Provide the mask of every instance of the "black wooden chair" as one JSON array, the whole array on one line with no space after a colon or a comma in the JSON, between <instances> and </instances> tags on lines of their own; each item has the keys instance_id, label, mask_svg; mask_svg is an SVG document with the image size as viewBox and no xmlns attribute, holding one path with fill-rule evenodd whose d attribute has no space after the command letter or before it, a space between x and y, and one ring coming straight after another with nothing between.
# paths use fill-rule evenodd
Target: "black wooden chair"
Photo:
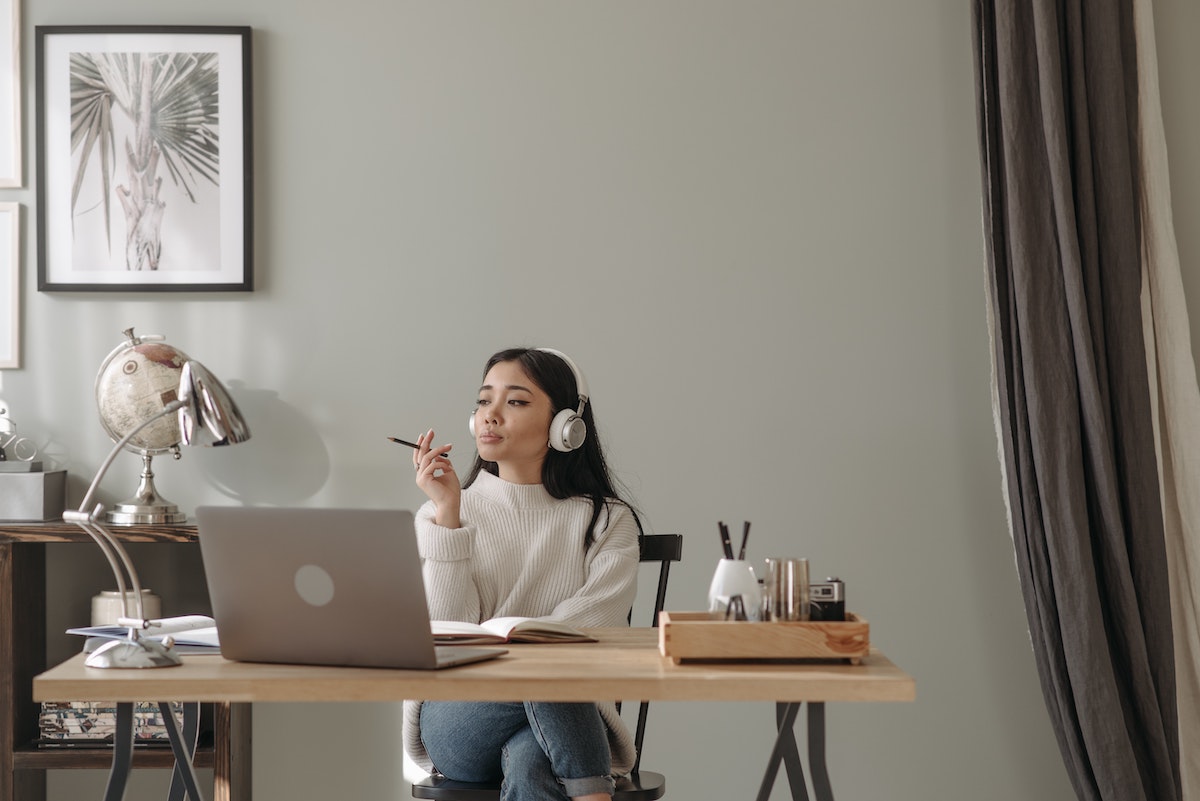
<instances>
[{"instance_id":1,"label":"black wooden chair","mask_svg":"<svg viewBox=\"0 0 1200 801\"><path fill-rule=\"evenodd\" d=\"M643 743L648 712L648 701L640 703L634 738L637 751L636 762L630 774L616 780L615 801L653 801L663 797L665 790L665 777L659 773L640 770ZM653 609L652 625L657 627L659 612L663 610L671 562L681 561L682 535L676 534L644 535L641 545L640 561L644 563L658 563L659 567L656 594ZM438 801L497 801L499 794L499 784L460 782L433 775L412 784L412 795L416 798Z\"/></svg>"}]
</instances>

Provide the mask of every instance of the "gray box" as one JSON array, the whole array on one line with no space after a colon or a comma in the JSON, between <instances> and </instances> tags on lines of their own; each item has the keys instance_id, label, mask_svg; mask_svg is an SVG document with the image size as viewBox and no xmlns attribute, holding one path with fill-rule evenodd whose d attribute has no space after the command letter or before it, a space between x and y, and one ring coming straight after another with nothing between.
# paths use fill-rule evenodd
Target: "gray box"
<instances>
[{"instance_id":1,"label":"gray box","mask_svg":"<svg viewBox=\"0 0 1200 801\"><path fill-rule=\"evenodd\" d=\"M66 469L46 472L0 473L0 522L29 522L55 520L60 520L65 507L66 485Z\"/></svg>"}]
</instances>

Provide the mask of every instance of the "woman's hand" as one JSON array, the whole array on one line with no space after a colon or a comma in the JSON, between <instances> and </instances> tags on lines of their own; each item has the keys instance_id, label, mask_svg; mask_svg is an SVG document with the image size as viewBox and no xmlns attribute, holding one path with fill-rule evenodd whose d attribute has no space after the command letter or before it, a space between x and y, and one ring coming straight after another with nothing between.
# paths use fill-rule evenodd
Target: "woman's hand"
<instances>
[{"instance_id":1,"label":"woman's hand","mask_svg":"<svg viewBox=\"0 0 1200 801\"><path fill-rule=\"evenodd\" d=\"M461 484L447 455L453 446L449 444L431 447L435 431L431 430L417 438L418 447L414 452L413 460L416 473L416 484L434 503L437 509L435 521L438 525L448 528L461 528L460 515Z\"/></svg>"}]
</instances>

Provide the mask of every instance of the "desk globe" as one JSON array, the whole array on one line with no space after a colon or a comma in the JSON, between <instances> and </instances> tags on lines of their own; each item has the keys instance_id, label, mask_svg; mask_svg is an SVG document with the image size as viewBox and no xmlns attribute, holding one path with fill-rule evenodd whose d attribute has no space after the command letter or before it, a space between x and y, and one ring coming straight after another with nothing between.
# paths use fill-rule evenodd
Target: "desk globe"
<instances>
[{"instance_id":1,"label":"desk globe","mask_svg":"<svg viewBox=\"0 0 1200 801\"><path fill-rule=\"evenodd\" d=\"M162 411L164 406L177 398L182 368L189 358L185 353L165 343L161 335L136 336L132 327L123 332L127 339L109 354L98 371L95 388L96 399L102 426L115 443L145 420ZM179 445L182 439L177 415L168 414L140 431L125 447L143 458L143 469L135 496L113 506L105 515L106 522L119 525L180 524L188 519L177 506L160 497L153 483L152 456L170 453L177 460L181 455Z\"/></svg>"}]
</instances>

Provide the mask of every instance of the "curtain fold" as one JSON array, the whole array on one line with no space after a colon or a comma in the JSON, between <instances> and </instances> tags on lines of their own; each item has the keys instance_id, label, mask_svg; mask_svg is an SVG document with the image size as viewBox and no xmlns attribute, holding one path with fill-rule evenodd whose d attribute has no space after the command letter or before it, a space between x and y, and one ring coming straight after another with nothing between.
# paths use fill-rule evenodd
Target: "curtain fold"
<instances>
[{"instance_id":1,"label":"curtain fold","mask_svg":"<svg viewBox=\"0 0 1200 801\"><path fill-rule=\"evenodd\" d=\"M1157 445L1174 626L1179 722L1181 791L1184 800L1200 798L1200 449L1200 397L1173 223L1167 153L1157 75L1157 48L1150 0L1135 0L1139 112L1138 136L1142 171L1140 211L1143 222L1143 309L1148 371L1155 412L1155 441Z\"/></svg>"},{"instance_id":2,"label":"curtain fold","mask_svg":"<svg viewBox=\"0 0 1200 801\"><path fill-rule=\"evenodd\" d=\"M1139 220L1138 79L1132 0L1045 3L1034 0L975 0L973 18L996 427L1014 549L1044 698L1076 795L1081 799L1169 801L1180 797L1174 650L1167 559L1142 311L1141 229Z\"/></svg>"}]
</instances>

